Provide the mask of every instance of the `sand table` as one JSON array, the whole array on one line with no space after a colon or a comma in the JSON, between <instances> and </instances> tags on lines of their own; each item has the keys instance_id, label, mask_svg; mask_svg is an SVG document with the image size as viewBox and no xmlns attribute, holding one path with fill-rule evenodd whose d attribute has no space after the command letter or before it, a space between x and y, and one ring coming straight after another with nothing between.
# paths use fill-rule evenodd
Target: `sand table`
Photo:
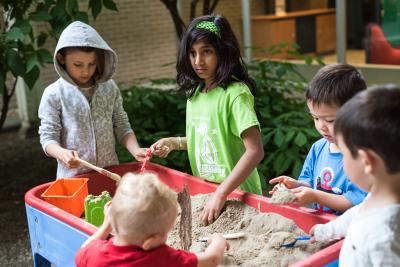
<instances>
[{"instance_id":1,"label":"sand table","mask_svg":"<svg viewBox=\"0 0 400 267\"><path fill-rule=\"evenodd\" d=\"M212 224L208 226L202 226L200 219L200 215L207 199L208 195L198 195L191 198L193 218L192 245L190 250L193 252L202 252L206 247L206 243L197 241L200 237L204 237L216 232L223 233L243 232L247 235L243 238L235 240L229 240L230 248L225 254L224 260L221 266L285 266L303 259L319 250L328 244L316 243L312 244L308 241L298 241L294 248L280 248L281 244L286 243L291 240L296 236L305 234L293 221L275 213L262 213L255 209L240 201L234 200L227 200L226 207L218 219ZM180 241L178 233L179 227L179 215L175 226L168 239L167 243L176 248L180 248Z\"/></svg>"},{"instance_id":2,"label":"sand table","mask_svg":"<svg viewBox=\"0 0 400 267\"><path fill-rule=\"evenodd\" d=\"M270 200L270 203L273 204L280 204L289 203L293 202L296 198L295 194L289 190L287 189L279 188L279 189L275 191Z\"/></svg>"}]
</instances>

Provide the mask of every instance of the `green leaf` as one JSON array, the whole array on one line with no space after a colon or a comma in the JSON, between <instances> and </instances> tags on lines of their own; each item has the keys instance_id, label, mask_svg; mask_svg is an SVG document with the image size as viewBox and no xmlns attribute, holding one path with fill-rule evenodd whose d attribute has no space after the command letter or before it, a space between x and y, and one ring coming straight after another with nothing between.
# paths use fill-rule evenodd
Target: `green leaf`
<instances>
[{"instance_id":1,"label":"green leaf","mask_svg":"<svg viewBox=\"0 0 400 267\"><path fill-rule=\"evenodd\" d=\"M67 9L70 14L74 14L75 12L79 11L79 7L78 2L77 0L68 0L67 3Z\"/></svg>"},{"instance_id":2,"label":"green leaf","mask_svg":"<svg viewBox=\"0 0 400 267\"><path fill-rule=\"evenodd\" d=\"M299 132L296 137L294 141L296 145L300 147L304 146L307 142L307 137L301 132Z\"/></svg>"},{"instance_id":3,"label":"green leaf","mask_svg":"<svg viewBox=\"0 0 400 267\"><path fill-rule=\"evenodd\" d=\"M114 11L118 11L116 4L115 5L114 1L110 0L103 0L103 4L106 8Z\"/></svg>"},{"instance_id":4,"label":"green leaf","mask_svg":"<svg viewBox=\"0 0 400 267\"><path fill-rule=\"evenodd\" d=\"M95 20L100 12L101 12L102 8L102 2L99 0L90 0L89 3L89 10L91 7L92 12L92 15Z\"/></svg>"},{"instance_id":5,"label":"green leaf","mask_svg":"<svg viewBox=\"0 0 400 267\"><path fill-rule=\"evenodd\" d=\"M43 10L44 11L41 11L33 13L30 14L30 19L34 21L40 22L41 21L48 21L52 18L49 13Z\"/></svg>"},{"instance_id":6,"label":"green leaf","mask_svg":"<svg viewBox=\"0 0 400 267\"><path fill-rule=\"evenodd\" d=\"M274 143L279 147L283 144L284 138L284 136L281 130L280 131L279 129L275 131L274 139Z\"/></svg>"},{"instance_id":7,"label":"green leaf","mask_svg":"<svg viewBox=\"0 0 400 267\"><path fill-rule=\"evenodd\" d=\"M38 80L40 72L39 68L36 66L34 66L32 70L24 75L23 77L25 82L30 90L31 89L32 89L37 80Z\"/></svg>"},{"instance_id":8,"label":"green leaf","mask_svg":"<svg viewBox=\"0 0 400 267\"><path fill-rule=\"evenodd\" d=\"M76 13L75 18L77 20L88 24L89 22L89 18L87 13L80 11Z\"/></svg>"},{"instance_id":9,"label":"green leaf","mask_svg":"<svg viewBox=\"0 0 400 267\"><path fill-rule=\"evenodd\" d=\"M281 167L284 163L285 160L284 155L285 154L281 153L273 160L273 168L277 174L280 174L279 169L280 171L282 167Z\"/></svg>"},{"instance_id":10,"label":"green leaf","mask_svg":"<svg viewBox=\"0 0 400 267\"><path fill-rule=\"evenodd\" d=\"M40 47L44 45L46 41L48 36L47 33L43 32L41 32L37 38L37 46Z\"/></svg>"},{"instance_id":11,"label":"green leaf","mask_svg":"<svg viewBox=\"0 0 400 267\"><path fill-rule=\"evenodd\" d=\"M285 140L283 140L287 143L291 141L294 136L296 132L293 130L292 130L288 132L287 133L285 137Z\"/></svg>"},{"instance_id":12,"label":"green leaf","mask_svg":"<svg viewBox=\"0 0 400 267\"><path fill-rule=\"evenodd\" d=\"M320 135L316 129L306 129L304 130L309 136L316 137L320 137Z\"/></svg>"},{"instance_id":13,"label":"green leaf","mask_svg":"<svg viewBox=\"0 0 400 267\"><path fill-rule=\"evenodd\" d=\"M30 33L31 33L32 29L32 28L29 21L27 20L20 20L22 19L18 20L14 23L13 27L17 27L18 28L22 30L20 31L22 31L24 35L26 35Z\"/></svg>"},{"instance_id":14,"label":"green leaf","mask_svg":"<svg viewBox=\"0 0 400 267\"><path fill-rule=\"evenodd\" d=\"M302 161L298 160L296 160L293 168L292 175L293 177L297 177L299 176L302 169L302 163L303 165Z\"/></svg>"},{"instance_id":15,"label":"green leaf","mask_svg":"<svg viewBox=\"0 0 400 267\"><path fill-rule=\"evenodd\" d=\"M17 27L12 27L11 30L6 33L6 40L8 41L12 41L23 40L25 35L21 29Z\"/></svg>"},{"instance_id":16,"label":"green leaf","mask_svg":"<svg viewBox=\"0 0 400 267\"><path fill-rule=\"evenodd\" d=\"M50 14L54 17L60 19L68 16L68 14L66 12L65 6L65 2L63 1L57 1L57 3L53 9L51 10Z\"/></svg>"},{"instance_id":17,"label":"green leaf","mask_svg":"<svg viewBox=\"0 0 400 267\"><path fill-rule=\"evenodd\" d=\"M37 50L38 57L40 62L47 63L53 63L53 58L51 53L47 50L42 48L42 49Z\"/></svg>"},{"instance_id":18,"label":"green leaf","mask_svg":"<svg viewBox=\"0 0 400 267\"><path fill-rule=\"evenodd\" d=\"M36 53L31 53L33 54L28 54L27 57L27 68L26 72L30 72L37 64L38 66L39 60L38 62L38 57Z\"/></svg>"},{"instance_id":19,"label":"green leaf","mask_svg":"<svg viewBox=\"0 0 400 267\"><path fill-rule=\"evenodd\" d=\"M11 71L15 77L20 76L22 76L25 72L25 67L22 60L19 56L18 52L13 49L10 49L6 51L6 56L7 64Z\"/></svg>"}]
</instances>

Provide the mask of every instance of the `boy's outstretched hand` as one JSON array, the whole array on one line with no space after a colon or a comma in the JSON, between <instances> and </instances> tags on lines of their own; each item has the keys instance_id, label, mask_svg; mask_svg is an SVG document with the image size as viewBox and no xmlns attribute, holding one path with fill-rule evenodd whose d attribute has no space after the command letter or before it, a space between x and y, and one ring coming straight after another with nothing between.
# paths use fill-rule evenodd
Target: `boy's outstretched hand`
<instances>
[{"instance_id":1,"label":"boy's outstretched hand","mask_svg":"<svg viewBox=\"0 0 400 267\"><path fill-rule=\"evenodd\" d=\"M310 243L315 243L316 241L314 234L315 229L316 225L315 225L310 229L309 234L311 236Z\"/></svg>"},{"instance_id":2,"label":"boy's outstretched hand","mask_svg":"<svg viewBox=\"0 0 400 267\"><path fill-rule=\"evenodd\" d=\"M292 189L300 186L301 184L296 179L286 176L280 176L275 178L274 178L269 181L269 184L279 183L281 183L286 186L287 189ZM268 193L272 195L278 189L278 185L273 186L275 187Z\"/></svg>"},{"instance_id":3,"label":"boy's outstretched hand","mask_svg":"<svg viewBox=\"0 0 400 267\"><path fill-rule=\"evenodd\" d=\"M301 206L306 206L311 203L315 202L319 202L317 200L317 190L308 187L302 186L290 190L295 194L296 198L296 199L293 203L298 205Z\"/></svg>"},{"instance_id":4,"label":"boy's outstretched hand","mask_svg":"<svg viewBox=\"0 0 400 267\"><path fill-rule=\"evenodd\" d=\"M198 267L202 267L219 266L222 260L224 255L224 250L229 249L229 245L225 238L220 234L213 234L209 240L208 241L208 246L204 252L196 254L198 259Z\"/></svg>"}]
</instances>

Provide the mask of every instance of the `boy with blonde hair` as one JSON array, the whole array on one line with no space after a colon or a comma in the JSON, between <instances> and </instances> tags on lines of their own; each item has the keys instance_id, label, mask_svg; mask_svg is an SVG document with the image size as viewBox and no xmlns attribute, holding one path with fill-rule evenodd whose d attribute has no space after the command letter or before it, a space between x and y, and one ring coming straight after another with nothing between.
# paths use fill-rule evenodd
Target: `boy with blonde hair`
<instances>
[{"instance_id":1,"label":"boy with blonde hair","mask_svg":"<svg viewBox=\"0 0 400 267\"><path fill-rule=\"evenodd\" d=\"M337 136L338 144L343 153L345 171L349 178L362 189L370 193L363 203L350 209L335 220L323 225L316 225L310 231L314 240L323 241L345 237L339 258L339 266L400 266L400 150L400 91L398 87L388 86L383 86L370 89L357 95L340 109L335 124L335 135Z\"/></svg>"},{"instance_id":2,"label":"boy with blonde hair","mask_svg":"<svg viewBox=\"0 0 400 267\"><path fill-rule=\"evenodd\" d=\"M165 244L169 233L173 228L178 210L177 195L158 179L156 175L150 173L140 174L127 173L121 180L111 204L106 206L104 223L93 236L86 241L76 255L75 261L78 267L87 266L147 266L217 266L220 262L228 243L222 236L217 234L213 235L207 248L204 252L197 254L172 248ZM106 241L106 237L113 231L114 237Z\"/></svg>"}]
</instances>

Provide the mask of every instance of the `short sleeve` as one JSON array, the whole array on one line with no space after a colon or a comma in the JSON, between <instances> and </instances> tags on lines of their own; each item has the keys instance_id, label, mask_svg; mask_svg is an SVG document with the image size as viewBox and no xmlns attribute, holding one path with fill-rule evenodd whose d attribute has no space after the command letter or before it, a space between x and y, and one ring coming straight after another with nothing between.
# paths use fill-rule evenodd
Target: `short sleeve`
<instances>
[{"instance_id":1,"label":"short sleeve","mask_svg":"<svg viewBox=\"0 0 400 267\"><path fill-rule=\"evenodd\" d=\"M360 204L365 198L367 194L367 193L358 188L358 187L349 181L346 187L345 191L344 196L348 201L352 203L353 206Z\"/></svg>"},{"instance_id":2,"label":"short sleeve","mask_svg":"<svg viewBox=\"0 0 400 267\"><path fill-rule=\"evenodd\" d=\"M243 131L251 127L256 126L260 129L260 125L255 112L254 107L254 102L253 97L250 92L248 93L243 93L238 95L234 100L231 107L231 112L229 118L229 123L232 133L236 136L240 138Z\"/></svg>"},{"instance_id":3,"label":"short sleeve","mask_svg":"<svg viewBox=\"0 0 400 267\"><path fill-rule=\"evenodd\" d=\"M87 249L85 246L84 248L80 248L77 253L75 257L75 263L77 267L83 267L87 265L86 262L86 253Z\"/></svg>"},{"instance_id":4,"label":"short sleeve","mask_svg":"<svg viewBox=\"0 0 400 267\"><path fill-rule=\"evenodd\" d=\"M313 145L308 154L305 161L304 162L302 170L298 179L298 180L307 183L312 189L313 187L313 176L314 162L314 158L313 154L315 146L316 145Z\"/></svg>"}]
</instances>

